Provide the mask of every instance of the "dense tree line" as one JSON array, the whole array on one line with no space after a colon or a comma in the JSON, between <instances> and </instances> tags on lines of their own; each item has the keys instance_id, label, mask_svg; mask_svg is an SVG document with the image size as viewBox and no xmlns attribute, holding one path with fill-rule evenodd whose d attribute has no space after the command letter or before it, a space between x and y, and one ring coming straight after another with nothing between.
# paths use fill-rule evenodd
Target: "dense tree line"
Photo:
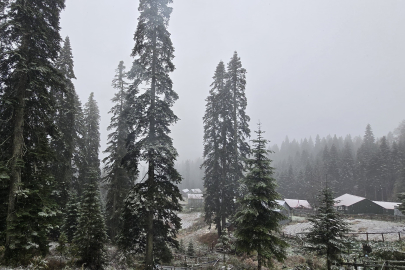
<instances>
[{"instance_id":1,"label":"dense tree line","mask_svg":"<svg viewBox=\"0 0 405 270\"><path fill-rule=\"evenodd\" d=\"M353 138L349 135L345 137L329 136L325 138L316 137L315 140L310 139L304 139L299 142L295 140L291 141L287 137L279 148L276 144L270 149L275 152L271 156L277 170L276 177L279 185L278 190L286 198L308 199L315 202L315 191L323 185L327 174L329 186L337 196L347 193L365 197L369 199L383 201L397 201L397 195L405 191L404 178L402 172L405 165L405 120L394 132L390 132L381 138L376 139L373 134L371 126L367 125L364 136Z\"/></svg>"},{"instance_id":2,"label":"dense tree line","mask_svg":"<svg viewBox=\"0 0 405 270\"><path fill-rule=\"evenodd\" d=\"M59 32L60 11L65 7L63 0L41 1L18 1L2 1L0 8L0 39L1 43L0 76L0 172L0 244L5 246L5 262L12 264L26 264L34 255L47 255L50 239L56 240L62 232L67 236L67 240L76 244L82 260L92 267L97 268L96 256L87 254L84 250L103 251L96 246L87 245L83 239L94 233L98 242L103 246L106 241L103 218L99 202L98 183L100 178L98 110L92 93L83 111L72 80L75 79L72 48L68 37L62 42ZM84 219L92 219L94 228ZM81 238L78 232L86 235Z\"/></svg>"}]
</instances>

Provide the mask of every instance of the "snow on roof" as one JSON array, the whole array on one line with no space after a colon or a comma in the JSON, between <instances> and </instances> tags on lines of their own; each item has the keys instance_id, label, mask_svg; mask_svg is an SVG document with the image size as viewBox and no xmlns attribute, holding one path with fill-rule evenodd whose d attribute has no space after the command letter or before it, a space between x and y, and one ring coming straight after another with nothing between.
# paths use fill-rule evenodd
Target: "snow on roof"
<instances>
[{"instance_id":1,"label":"snow on roof","mask_svg":"<svg viewBox=\"0 0 405 270\"><path fill-rule=\"evenodd\" d=\"M274 200L281 206L282 206L286 203L285 202L284 200Z\"/></svg>"},{"instance_id":2,"label":"snow on roof","mask_svg":"<svg viewBox=\"0 0 405 270\"><path fill-rule=\"evenodd\" d=\"M189 192L189 189L183 189L182 192L187 193Z\"/></svg>"},{"instance_id":3,"label":"snow on roof","mask_svg":"<svg viewBox=\"0 0 405 270\"><path fill-rule=\"evenodd\" d=\"M400 205L401 203L392 202L378 201L372 201L375 203L386 209L392 209L392 211L395 207Z\"/></svg>"},{"instance_id":4,"label":"snow on roof","mask_svg":"<svg viewBox=\"0 0 405 270\"><path fill-rule=\"evenodd\" d=\"M199 189L191 189L192 192L195 193L201 194L203 192Z\"/></svg>"},{"instance_id":5,"label":"snow on roof","mask_svg":"<svg viewBox=\"0 0 405 270\"><path fill-rule=\"evenodd\" d=\"M344 194L334 199L335 203L335 206L350 206L356 203L366 199L366 198L349 194Z\"/></svg>"},{"instance_id":6,"label":"snow on roof","mask_svg":"<svg viewBox=\"0 0 405 270\"><path fill-rule=\"evenodd\" d=\"M203 194L188 194L188 199L201 199L202 201L203 197Z\"/></svg>"},{"instance_id":7,"label":"snow on roof","mask_svg":"<svg viewBox=\"0 0 405 270\"><path fill-rule=\"evenodd\" d=\"M294 208L304 208L311 209L311 207L307 200L293 199L285 199L284 201L286 202L289 207Z\"/></svg>"}]
</instances>

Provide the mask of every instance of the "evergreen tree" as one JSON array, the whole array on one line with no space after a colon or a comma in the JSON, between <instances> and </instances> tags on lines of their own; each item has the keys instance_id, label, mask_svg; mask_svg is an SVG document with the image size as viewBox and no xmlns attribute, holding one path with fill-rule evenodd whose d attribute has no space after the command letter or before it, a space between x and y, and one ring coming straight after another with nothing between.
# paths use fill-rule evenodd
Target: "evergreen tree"
<instances>
[{"instance_id":1,"label":"evergreen tree","mask_svg":"<svg viewBox=\"0 0 405 270\"><path fill-rule=\"evenodd\" d=\"M375 199L375 176L372 171L376 168L375 160L376 162L375 156L377 149L374 136L370 125L367 125L362 145L358 150L357 155L357 169L358 173L359 189L360 195L371 199Z\"/></svg>"},{"instance_id":2,"label":"evergreen tree","mask_svg":"<svg viewBox=\"0 0 405 270\"><path fill-rule=\"evenodd\" d=\"M376 186L380 196L375 200L387 201L389 194L391 194L394 188L395 181L392 172L392 168L391 151L387 143L387 139L384 135L380 141L380 143L376 157L377 158L376 179Z\"/></svg>"},{"instance_id":3,"label":"evergreen tree","mask_svg":"<svg viewBox=\"0 0 405 270\"><path fill-rule=\"evenodd\" d=\"M329 159L327 171L329 181L331 189L338 193L341 193L341 187L340 180L341 182L340 171L339 172L340 165L339 154L336 146L333 144L330 149L329 155Z\"/></svg>"},{"instance_id":4,"label":"evergreen tree","mask_svg":"<svg viewBox=\"0 0 405 270\"><path fill-rule=\"evenodd\" d=\"M187 249L187 255L189 256L193 256L195 255L194 246L192 241L190 241Z\"/></svg>"},{"instance_id":5,"label":"evergreen tree","mask_svg":"<svg viewBox=\"0 0 405 270\"><path fill-rule=\"evenodd\" d=\"M74 235L77 230L79 215L80 204L78 201L77 195L74 191L71 195L70 193L69 199L66 205L66 209L64 221L63 225L62 230L65 234L69 243L71 243L73 239Z\"/></svg>"},{"instance_id":6,"label":"evergreen tree","mask_svg":"<svg viewBox=\"0 0 405 270\"><path fill-rule=\"evenodd\" d=\"M354 160L353 155L353 150L350 143L346 141L342 154L341 169L341 179L340 184L342 188L341 191L342 194L347 193L352 193L353 191L353 182L355 178Z\"/></svg>"},{"instance_id":7,"label":"evergreen tree","mask_svg":"<svg viewBox=\"0 0 405 270\"><path fill-rule=\"evenodd\" d=\"M85 181L86 164L85 157L85 138L86 132L84 120L84 114L81 103L76 93L74 100L75 113L74 131L73 150L72 165L72 171L73 175L72 180L72 189L77 192L79 196L81 195L82 187Z\"/></svg>"},{"instance_id":8,"label":"evergreen tree","mask_svg":"<svg viewBox=\"0 0 405 270\"><path fill-rule=\"evenodd\" d=\"M85 106L84 122L85 130L85 161L86 167L85 182L80 206L79 219L73 241L78 246L78 252L82 262L92 269L101 269L104 262L104 245L107 240L107 236L103 216L101 211L100 196L98 188L98 183L100 179L100 162L98 158L100 137L99 130L99 112L97 104L94 99L94 95L92 92Z\"/></svg>"},{"instance_id":9,"label":"evergreen tree","mask_svg":"<svg viewBox=\"0 0 405 270\"><path fill-rule=\"evenodd\" d=\"M217 66L213 79L215 79L211 85L210 95L206 100L206 111L203 119L204 121L204 159L202 166L204 169L204 187L206 191L206 197L204 201L205 220L208 224L215 223L218 231L218 235L220 235L222 230L221 222L223 213L222 212L223 190L224 186L223 181L226 174L225 169L223 165L225 164L223 152L225 150L220 148L223 141L221 137L223 134L219 127L224 122L220 120L220 109L221 105L219 97L224 90L225 84L225 67L222 61Z\"/></svg>"},{"instance_id":10,"label":"evergreen tree","mask_svg":"<svg viewBox=\"0 0 405 270\"><path fill-rule=\"evenodd\" d=\"M86 183L83 193L76 232L75 233L73 241L77 248L81 263L86 263L86 267L90 267L92 269L102 269L102 267L105 262L105 248L104 246L107 241L107 236L103 216L101 212L100 196L97 183L97 170L88 168L92 171L88 175L89 179L89 183Z\"/></svg>"},{"instance_id":11,"label":"evergreen tree","mask_svg":"<svg viewBox=\"0 0 405 270\"><path fill-rule=\"evenodd\" d=\"M180 220L175 213L181 209L179 202L181 195L176 185L181 181L181 176L174 167L174 162L178 154L173 145L172 139L168 136L170 132L169 126L174 124L178 119L171 108L179 96L172 90L172 82L169 76L170 72L174 71L174 66L172 62L174 49L167 29L172 8L167 5L173 1L169 0L140 0L139 7L140 15L138 19L138 25L134 36L135 46L131 55L135 57L129 78L134 80L127 97L128 107L127 120L132 128L127 141L127 154L124 159L124 164L134 175L138 174L138 166L140 161L146 162L148 167L147 179L139 183L130 191L143 205L136 214L143 219L142 226L139 232L146 235L145 239L139 235L139 239L145 240L145 250L137 249L138 252L145 252L146 269L153 269L154 245L159 248L164 248L167 252L167 244L176 247L179 243L175 240L175 236L180 227ZM138 86L142 83L147 86L142 94L138 94ZM132 206L126 203L126 207Z\"/></svg>"},{"instance_id":12,"label":"evergreen tree","mask_svg":"<svg viewBox=\"0 0 405 270\"><path fill-rule=\"evenodd\" d=\"M312 226L309 233L306 235L306 239L311 245L307 248L322 254L326 254L327 264L327 269L330 270L332 261L338 259L337 255L347 248L346 234L349 230L348 224L343 219L341 215L337 211L334 206L335 202L333 198L333 193L331 189L327 187L321 190L318 196L319 206L316 214L309 219Z\"/></svg>"},{"instance_id":13,"label":"evergreen tree","mask_svg":"<svg viewBox=\"0 0 405 270\"><path fill-rule=\"evenodd\" d=\"M237 239L236 245L238 249L244 252L251 252L256 251L258 259L258 269L260 270L263 265L270 265L273 257L280 261L286 257L286 253L285 249L288 244L276 235L280 229L279 222L285 218L281 213L277 211L278 204L275 200L279 198L279 194L275 190L276 186L276 182L272 175L274 170L271 166L271 161L267 156L266 144L269 142L262 137L263 132L259 125L257 140L253 140L253 158L247 161L249 171L246 177L241 181L242 185L246 186L247 193L243 197L239 199L240 207L235 216L236 228L235 235Z\"/></svg>"},{"instance_id":14,"label":"evergreen tree","mask_svg":"<svg viewBox=\"0 0 405 270\"><path fill-rule=\"evenodd\" d=\"M124 200L134 180L130 178L126 170L122 165L122 160L126 153L126 139L129 133L129 129L123 114L126 107L126 102L125 100L127 84L125 81L125 67L123 61L121 61L116 71L117 73L112 83L113 87L118 90L118 91L112 100L116 105L109 111L113 115L111 119L111 123L107 130L113 130L108 137L109 140L107 149L103 152L110 154L102 161L106 164L104 168L106 175L104 180L107 184L107 194L106 209L108 234L111 240L114 241L118 232L120 216L120 211L123 206Z\"/></svg>"},{"instance_id":15,"label":"evergreen tree","mask_svg":"<svg viewBox=\"0 0 405 270\"><path fill-rule=\"evenodd\" d=\"M50 94L49 89L62 86L63 77L54 64L60 49L59 20L61 11L64 7L64 0L17 0L10 2L6 8L7 12L1 12L0 25L2 55L0 61L0 85L1 91L0 110L1 131L2 144L0 167L4 167L8 159L4 179L8 182L2 182L7 186L9 191L6 197L7 203L7 219L5 232L6 238L6 257L21 262L33 255L37 251L46 254L48 248L47 239L48 231L54 226L57 210L57 206L51 197L54 187L54 181L50 174L50 164L55 157L51 148L49 138L54 138L56 133L52 117L54 109L54 102Z\"/></svg>"},{"instance_id":16,"label":"evergreen tree","mask_svg":"<svg viewBox=\"0 0 405 270\"><path fill-rule=\"evenodd\" d=\"M75 122L75 98L76 92L72 80L76 79L73 68L73 59L71 46L69 37L66 37L63 47L56 62L55 66L64 75L64 82L61 87L55 87L51 89L52 95L55 100L55 110L54 121L60 135L52 142L53 149L58 153L56 162L54 162L53 169L53 174L57 182L56 192L57 194L57 202L63 211L68 200L68 195L72 180L73 174L71 166L73 157L75 132L74 128Z\"/></svg>"},{"instance_id":17,"label":"evergreen tree","mask_svg":"<svg viewBox=\"0 0 405 270\"><path fill-rule=\"evenodd\" d=\"M184 254L185 252L185 248L183 239L180 239L179 245L179 249L178 250L180 254Z\"/></svg>"},{"instance_id":18,"label":"evergreen tree","mask_svg":"<svg viewBox=\"0 0 405 270\"><path fill-rule=\"evenodd\" d=\"M225 183L226 188L225 192L230 194L229 198L233 195L232 199L223 203L226 209L226 215L233 215L235 212L235 208L233 204L235 195L237 197L238 181L243 177L244 165L244 161L250 153L250 148L248 142L246 141L250 134L249 124L250 118L246 113L247 100L245 95L246 77L246 71L242 66L240 59L235 51L233 56L227 66L226 83L225 89L229 89L231 97L232 107L231 115L232 123L232 127L228 127L233 133L229 143L232 145L232 150L227 153L230 162L228 176L229 183Z\"/></svg>"}]
</instances>

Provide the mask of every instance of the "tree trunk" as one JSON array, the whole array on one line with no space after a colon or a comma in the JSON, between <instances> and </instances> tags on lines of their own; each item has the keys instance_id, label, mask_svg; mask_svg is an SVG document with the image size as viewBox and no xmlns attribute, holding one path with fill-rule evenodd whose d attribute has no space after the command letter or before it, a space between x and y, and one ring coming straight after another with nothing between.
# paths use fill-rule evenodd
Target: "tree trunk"
<instances>
[{"instance_id":1,"label":"tree trunk","mask_svg":"<svg viewBox=\"0 0 405 270\"><path fill-rule=\"evenodd\" d=\"M148 214L147 219L148 224L147 231L146 253L146 268L144 268L148 270L152 270L154 269L153 256L153 211L149 211Z\"/></svg>"},{"instance_id":2,"label":"tree trunk","mask_svg":"<svg viewBox=\"0 0 405 270\"><path fill-rule=\"evenodd\" d=\"M225 215L222 215L222 230L225 230L226 226L226 219Z\"/></svg>"},{"instance_id":3,"label":"tree trunk","mask_svg":"<svg viewBox=\"0 0 405 270\"><path fill-rule=\"evenodd\" d=\"M261 270L262 266L262 259L260 255L258 253L258 268L256 269Z\"/></svg>"},{"instance_id":4,"label":"tree trunk","mask_svg":"<svg viewBox=\"0 0 405 270\"><path fill-rule=\"evenodd\" d=\"M6 246L7 248L13 241L10 232L11 229L16 216L15 213L16 195L19 188L21 184L21 163L23 155L24 137L23 138L24 126L25 96L25 86L27 79L26 74L23 74L22 78L20 78L16 91L17 91L17 102L18 106L14 109L13 130L13 134L12 157L10 165L11 174L10 183L9 198L7 218Z\"/></svg>"},{"instance_id":5,"label":"tree trunk","mask_svg":"<svg viewBox=\"0 0 405 270\"><path fill-rule=\"evenodd\" d=\"M222 233L221 221L220 218L217 218L217 223L216 221L217 225L216 223L218 233L218 237L220 237Z\"/></svg>"}]
</instances>

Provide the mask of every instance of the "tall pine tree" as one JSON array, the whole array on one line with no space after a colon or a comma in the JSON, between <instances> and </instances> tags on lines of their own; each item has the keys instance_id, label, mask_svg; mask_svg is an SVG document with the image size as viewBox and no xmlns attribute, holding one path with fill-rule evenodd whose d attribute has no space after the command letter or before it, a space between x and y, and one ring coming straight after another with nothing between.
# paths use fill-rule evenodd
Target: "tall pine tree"
<instances>
[{"instance_id":1,"label":"tall pine tree","mask_svg":"<svg viewBox=\"0 0 405 270\"><path fill-rule=\"evenodd\" d=\"M176 93L172 88L172 82L169 76L170 72L174 71L174 66L172 62L174 49L167 29L172 8L167 5L173 1L169 0L141 0L139 4L140 15L138 19L138 25L134 36L135 44L132 54L135 58L130 74L130 78L134 79L134 83L131 87L128 97L128 120L132 128L127 144L128 152L124 160L124 165L134 174L138 173L138 166L140 161L146 162L148 167L147 175L145 180L136 184L131 193L143 206L139 208L142 212L137 212L144 220L140 233L145 234L145 250L139 249L138 252L145 252L146 269L154 269L154 255L157 251L153 244L160 248L167 245L178 246L178 242L174 238L181 225L176 213L180 209L181 194L176 185L181 181L181 176L174 167L174 162L178 154L169 135L170 131L169 127L178 120L171 108L178 97ZM137 87L142 83L146 86L145 90L142 94L137 94ZM155 242L156 238L160 240L159 244ZM131 207L128 203L125 207ZM125 220L122 224L125 228Z\"/></svg>"},{"instance_id":2,"label":"tall pine tree","mask_svg":"<svg viewBox=\"0 0 405 270\"><path fill-rule=\"evenodd\" d=\"M76 110L75 101L76 92L72 80L76 79L73 68L74 68L72 51L69 37L66 37L63 47L56 62L56 66L63 75L64 77L64 82L62 86L58 88L54 87L52 90L52 95L55 100L55 113L54 120L59 132L59 136L53 141L53 148L58 153L56 162L54 162L53 169L53 174L56 180L57 187L56 190L58 203L63 211L68 200L73 174L71 165L73 156L74 146L75 130L74 130Z\"/></svg>"},{"instance_id":3,"label":"tall pine tree","mask_svg":"<svg viewBox=\"0 0 405 270\"><path fill-rule=\"evenodd\" d=\"M3 148L1 158L9 160L7 164L8 206L6 234L6 257L15 258L20 261L28 258L38 250L45 254L48 248L47 239L48 230L52 227L57 211L56 205L51 197L54 187L54 182L50 172L50 164L54 159L53 152L50 146L49 138L54 136L56 132L52 118L55 105L50 95L49 89L60 86L63 82L63 77L54 64L60 49L59 20L61 11L64 7L64 0L17 0L11 2L5 14L6 18L2 17L1 29L2 41L7 45L2 47L2 56L0 60L1 85L2 91L0 104L1 134Z\"/></svg>"},{"instance_id":4,"label":"tall pine tree","mask_svg":"<svg viewBox=\"0 0 405 270\"><path fill-rule=\"evenodd\" d=\"M82 263L86 263L86 266L92 269L101 269L105 261L105 253L104 246L107 240L107 237L104 220L101 210L100 197L98 186L101 177L100 173L99 148L100 137L99 128L99 110L92 92L89 97L88 101L85 105L84 114L85 138L84 142L85 156L85 181L83 188L81 199L78 223L76 233L75 231L73 242L77 245L80 258Z\"/></svg>"},{"instance_id":5,"label":"tall pine tree","mask_svg":"<svg viewBox=\"0 0 405 270\"><path fill-rule=\"evenodd\" d=\"M232 108L230 112L232 121L232 127L228 127L233 133L229 142L232 146L232 150L227 153L230 162L229 166L228 177L229 182L225 184L227 188L226 192L233 196L231 200L225 201L223 205L227 208L226 213L232 216L236 210L233 204L234 196L238 196L238 183L241 178L243 178L244 162L251 151L247 140L250 136L249 122L251 118L246 114L247 100L245 95L246 79L246 71L242 66L241 60L236 51L235 51L230 61L227 66L226 83L225 89L230 92Z\"/></svg>"},{"instance_id":6,"label":"tall pine tree","mask_svg":"<svg viewBox=\"0 0 405 270\"><path fill-rule=\"evenodd\" d=\"M377 151L377 147L375 143L375 139L370 125L366 125L366 129L362 145L357 152L357 163L358 183L360 195L368 198L375 199L375 180L376 176L373 172L376 167L375 160L375 155Z\"/></svg>"},{"instance_id":7,"label":"tall pine tree","mask_svg":"<svg viewBox=\"0 0 405 270\"><path fill-rule=\"evenodd\" d=\"M129 133L129 129L124 117L124 113L126 106L127 83L125 81L125 67L123 61L121 61L116 71L117 72L111 86L118 91L112 100L115 104L110 111L112 115L110 125L107 130L113 130L108 136L109 141L107 149L103 152L110 154L102 161L106 164L104 168L106 175L103 180L107 183L107 195L106 210L108 234L111 240L114 241L117 235L119 227L120 211L123 206L124 200L130 188L134 181L134 179L129 176L126 169L122 166L122 160L126 153L126 140Z\"/></svg>"},{"instance_id":8,"label":"tall pine tree","mask_svg":"<svg viewBox=\"0 0 405 270\"><path fill-rule=\"evenodd\" d=\"M250 150L249 146L246 140L250 135L250 131L248 125L250 119L245 112L247 101L245 95L245 88L246 80L245 75L246 71L242 66L240 59L235 52L227 66L226 72L224 65L221 61L216 69L210 95L207 99L206 112L204 118L204 161L202 166L205 168L205 177L204 181L207 192L205 203L206 221L210 224L214 221L220 236L223 227L225 226L226 219L234 214L236 209L235 202L235 197L239 196L238 182L243 176L244 166L244 162Z\"/></svg>"},{"instance_id":9,"label":"tall pine tree","mask_svg":"<svg viewBox=\"0 0 405 270\"><path fill-rule=\"evenodd\" d=\"M220 110L221 108L220 97L224 90L225 86L225 75L226 75L224 63L221 61L217 67L213 78L214 80L211 86L210 94L206 100L206 111L203 119L204 123L204 159L202 166L204 169L204 186L206 190L205 205L204 204L205 214L205 220L208 224L215 223L219 236L223 230L221 224L223 212L222 213L223 190L224 188L223 181L226 171L224 165L226 162L224 159L225 155L221 154L223 146L223 140L221 138L223 134L219 128L223 122L220 119Z\"/></svg>"},{"instance_id":10,"label":"tall pine tree","mask_svg":"<svg viewBox=\"0 0 405 270\"><path fill-rule=\"evenodd\" d=\"M276 180L273 178L274 170L271 166L271 160L266 156L269 152L266 148L267 140L262 137L263 132L259 124L257 135L257 139L253 140L252 158L247 161L249 171L247 175L240 183L246 187L246 194L239 200L240 208L235 215L236 229L235 235L237 239L236 244L238 250L249 253L257 251L258 265L258 270L263 266L271 265L271 259L274 258L280 261L286 258L286 251L287 243L280 238L277 234L280 230L280 221L286 218L281 212L277 211L278 205L277 200L280 196L276 191Z\"/></svg>"}]
</instances>

